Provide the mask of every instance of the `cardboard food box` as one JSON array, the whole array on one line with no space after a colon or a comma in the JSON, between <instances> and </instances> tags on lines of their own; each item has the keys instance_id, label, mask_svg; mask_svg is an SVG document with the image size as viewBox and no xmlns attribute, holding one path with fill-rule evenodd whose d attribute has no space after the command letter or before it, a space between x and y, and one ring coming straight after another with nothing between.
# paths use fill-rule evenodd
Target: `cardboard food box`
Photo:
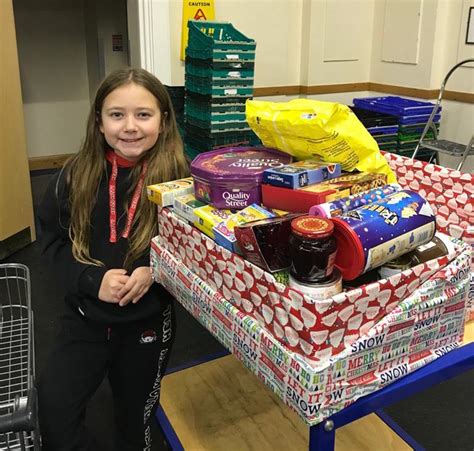
<instances>
[{"instance_id":1,"label":"cardboard food box","mask_svg":"<svg viewBox=\"0 0 474 451\"><path fill-rule=\"evenodd\" d=\"M213 229L215 226L228 219L233 215L233 211L226 209L220 209L215 207L211 205L204 205L204 206L194 209L194 214L196 218L193 225L203 232L208 236L214 240L215 236Z\"/></svg>"},{"instance_id":2,"label":"cardboard food box","mask_svg":"<svg viewBox=\"0 0 474 451\"><path fill-rule=\"evenodd\" d=\"M241 254L241 250L238 244L234 230L236 227L261 219L274 217L275 213L271 212L256 204L252 204L234 214L227 219L213 227L214 237L215 242L221 246L233 252Z\"/></svg>"},{"instance_id":3,"label":"cardboard food box","mask_svg":"<svg viewBox=\"0 0 474 451\"><path fill-rule=\"evenodd\" d=\"M194 194L186 194L186 195L175 197L173 206L176 213L191 223L193 223L198 219L193 211L197 208L205 206L206 204L200 201L195 198Z\"/></svg>"},{"instance_id":4,"label":"cardboard food box","mask_svg":"<svg viewBox=\"0 0 474 451\"><path fill-rule=\"evenodd\" d=\"M262 185L262 204L269 208L275 208L293 212L308 212L312 206L338 199L374 188L382 186L386 184L386 176L383 174L359 173L347 174L329 181L323 182L297 189L292 189L274 186L266 184Z\"/></svg>"},{"instance_id":5,"label":"cardboard food box","mask_svg":"<svg viewBox=\"0 0 474 451\"><path fill-rule=\"evenodd\" d=\"M151 260L155 280L164 284L176 297L226 348L230 350L309 425L315 425L364 396L382 388L459 346L462 341L467 302L468 281L471 277L470 301L474 279L470 271L470 248L456 239L457 249L454 254L422 264L386 279L343 293L325 301L314 303L297 291L278 283L271 274L221 247L165 209L159 212L160 234L152 241ZM474 192L474 176L392 154L385 155L403 187L417 191L438 209L438 230L458 238L469 237L470 214L474 211L469 200ZM193 286L200 289L193 294ZM195 284L196 277L202 282Z\"/></svg>"},{"instance_id":6,"label":"cardboard food box","mask_svg":"<svg viewBox=\"0 0 474 451\"><path fill-rule=\"evenodd\" d=\"M326 163L318 159L304 160L296 162L277 168L266 169L263 173L263 183L294 189L336 178L341 175L341 166L337 163Z\"/></svg>"},{"instance_id":7,"label":"cardboard food box","mask_svg":"<svg viewBox=\"0 0 474 451\"><path fill-rule=\"evenodd\" d=\"M194 192L194 185L192 177L147 186L147 193L148 199L162 207L172 206L174 202L175 197L186 194L190 194Z\"/></svg>"}]
</instances>

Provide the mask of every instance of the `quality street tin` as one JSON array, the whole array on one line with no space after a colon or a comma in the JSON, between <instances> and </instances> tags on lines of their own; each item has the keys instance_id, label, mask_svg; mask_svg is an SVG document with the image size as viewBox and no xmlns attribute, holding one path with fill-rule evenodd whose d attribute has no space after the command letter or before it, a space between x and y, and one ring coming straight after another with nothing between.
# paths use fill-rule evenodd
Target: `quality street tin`
<instances>
[{"instance_id":1,"label":"quality street tin","mask_svg":"<svg viewBox=\"0 0 474 451\"><path fill-rule=\"evenodd\" d=\"M351 280L363 273L410 251L418 246L430 242L435 232L435 215L431 207L426 200L414 191L402 190L376 202L348 212L341 216L332 218L335 228L334 233L338 246L335 265L341 272L344 280Z\"/></svg>"},{"instance_id":2,"label":"quality street tin","mask_svg":"<svg viewBox=\"0 0 474 451\"><path fill-rule=\"evenodd\" d=\"M261 186L264 169L282 167L292 161L292 157L288 154L264 147L229 147L199 154L191 163L191 174L194 180L195 198L221 209L242 209L254 203L261 204Z\"/></svg>"}]
</instances>

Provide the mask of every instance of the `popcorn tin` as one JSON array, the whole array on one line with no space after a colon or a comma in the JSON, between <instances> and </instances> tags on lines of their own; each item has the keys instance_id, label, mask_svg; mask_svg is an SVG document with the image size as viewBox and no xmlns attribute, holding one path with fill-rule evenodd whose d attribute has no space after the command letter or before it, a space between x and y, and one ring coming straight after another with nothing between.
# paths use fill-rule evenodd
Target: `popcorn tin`
<instances>
[{"instance_id":1,"label":"popcorn tin","mask_svg":"<svg viewBox=\"0 0 474 451\"><path fill-rule=\"evenodd\" d=\"M195 197L200 200L221 209L242 209L254 203L261 204L261 184L264 170L270 168L279 168L291 162L293 158L288 154L264 147L229 147L199 154L191 163L191 173L194 180Z\"/></svg>"},{"instance_id":2,"label":"popcorn tin","mask_svg":"<svg viewBox=\"0 0 474 451\"><path fill-rule=\"evenodd\" d=\"M191 271L162 246L162 240L157 237L152 242L151 254L154 279L161 283L229 350L256 375L310 426L316 424L353 403L359 398L376 391L461 345L464 327L464 311L466 303L467 281L466 273L460 272L464 256L456 258L439 273L419 287L413 294L402 301L378 323L368 326L360 337L353 341L344 339L339 353L335 355L326 354L324 359L312 360L290 350L288 346L278 340L260 321L233 305L221 294L222 290L216 291L195 274L192 281L186 275ZM196 305L202 305L202 312L196 311ZM183 279L187 289L183 291Z\"/></svg>"},{"instance_id":3,"label":"popcorn tin","mask_svg":"<svg viewBox=\"0 0 474 451\"><path fill-rule=\"evenodd\" d=\"M430 205L417 193L407 190L402 190L382 199L332 219L334 226L334 235L337 241L337 250L335 265L341 272L344 280L353 280L363 273L381 265L421 245L429 242L433 237L436 230L434 213Z\"/></svg>"}]
</instances>

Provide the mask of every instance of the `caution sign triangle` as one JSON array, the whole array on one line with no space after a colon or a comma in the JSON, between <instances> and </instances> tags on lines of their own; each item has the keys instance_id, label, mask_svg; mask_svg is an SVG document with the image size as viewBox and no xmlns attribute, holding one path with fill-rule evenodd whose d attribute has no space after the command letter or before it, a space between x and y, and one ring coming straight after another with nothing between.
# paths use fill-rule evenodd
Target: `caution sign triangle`
<instances>
[{"instance_id":1,"label":"caution sign triangle","mask_svg":"<svg viewBox=\"0 0 474 451\"><path fill-rule=\"evenodd\" d=\"M207 20L206 16L204 12L200 7L196 12L194 16L194 20Z\"/></svg>"}]
</instances>

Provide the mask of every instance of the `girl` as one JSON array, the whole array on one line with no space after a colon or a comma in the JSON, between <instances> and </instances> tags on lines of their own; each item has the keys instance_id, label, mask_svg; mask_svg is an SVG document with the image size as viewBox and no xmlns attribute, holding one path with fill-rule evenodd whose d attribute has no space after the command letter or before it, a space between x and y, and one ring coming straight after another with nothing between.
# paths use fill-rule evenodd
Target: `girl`
<instances>
[{"instance_id":1,"label":"girl","mask_svg":"<svg viewBox=\"0 0 474 451\"><path fill-rule=\"evenodd\" d=\"M57 277L65 283L65 312L60 320L62 326L39 382L39 413L44 450L94 449L84 430L85 413L88 402L106 375L113 393L116 429L116 450L151 450L154 410L159 399L161 378L166 367L174 337L174 311L171 297L162 286L152 283L148 251L151 238L157 234L156 206L146 199L146 185L182 178L189 174L170 99L165 87L152 74L140 69L123 69L110 74L99 87L88 118L85 140L79 152L70 159L48 188L39 211L39 223L42 234L42 250L56 267Z\"/></svg>"}]
</instances>

